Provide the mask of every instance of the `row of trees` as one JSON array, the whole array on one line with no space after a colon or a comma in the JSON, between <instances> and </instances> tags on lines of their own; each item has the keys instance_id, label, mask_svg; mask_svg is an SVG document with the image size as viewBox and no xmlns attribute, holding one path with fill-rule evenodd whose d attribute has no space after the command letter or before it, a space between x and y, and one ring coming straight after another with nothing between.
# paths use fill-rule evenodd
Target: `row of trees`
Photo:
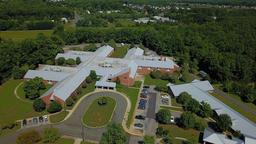
<instances>
[{"instance_id":1,"label":"row of trees","mask_svg":"<svg viewBox=\"0 0 256 144\"><path fill-rule=\"evenodd\" d=\"M56 64L59 65L78 65L82 62L81 61L80 57L77 57L75 60L71 58L68 58L67 61L64 57L60 57L56 60Z\"/></svg>"}]
</instances>

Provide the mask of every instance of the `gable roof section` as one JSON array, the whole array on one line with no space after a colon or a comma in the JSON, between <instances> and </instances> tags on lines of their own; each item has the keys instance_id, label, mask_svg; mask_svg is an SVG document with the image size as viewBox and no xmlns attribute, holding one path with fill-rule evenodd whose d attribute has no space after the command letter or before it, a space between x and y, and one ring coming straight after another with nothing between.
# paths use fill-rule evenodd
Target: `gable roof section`
<instances>
[{"instance_id":1,"label":"gable roof section","mask_svg":"<svg viewBox=\"0 0 256 144\"><path fill-rule=\"evenodd\" d=\"M127 53L124 58L126 59L130 59L134 58L138 56L142 56L144 52L144 50L140 48L136 47L136 48L129 49Z\"/></svg>"},{"instance_id":2,"label":"gable roof section","mask_svg":"<svg viewBox=\"0 0 256 144\"><path fill-rule=\"evenodd\" d=\"M60 81L64 79L70 75L70 73L60 72L47 71L35 70L28 70L24 77L26 79L32 79L36 77L39 77L45 80L52 81Z\"/></svg>"},{"instance_id":3,"label":"gable roof section","mask_svg":"<svg viewBox=\"0 0 256 144\"><path fill-rule=\"evenodd\" d=\"M135 63L139 66L144 67L159 68L174 68L174 64L175 65L173 61L169 60L165 61L153 60L135 60Z\"/></svg>"},{"instance_id":4,"label":"gable roof section","mask_svg":"<svg viewBox=\"0 0 256 144\"><path fill-rule=\"evenodd\" d=\"M102 57L107 57L114 49L114 48L108 45L105 45L99 48L94 52L95 54L95 56Z\"/></svg>"},{"instance_id":5,"label":"gable roof section","mask_svg":"<svg viewBox=\"0 0 256 144\"><path fill-rule=\"evenodd\" d=\"M75 91L86 78L90 73L90 71L84 68L78 71L79 72L74 73L69 77L62 81L62 83L57 86L54 90L53 95L58 97L64 101Z\"/></svg>"}]
</instances>

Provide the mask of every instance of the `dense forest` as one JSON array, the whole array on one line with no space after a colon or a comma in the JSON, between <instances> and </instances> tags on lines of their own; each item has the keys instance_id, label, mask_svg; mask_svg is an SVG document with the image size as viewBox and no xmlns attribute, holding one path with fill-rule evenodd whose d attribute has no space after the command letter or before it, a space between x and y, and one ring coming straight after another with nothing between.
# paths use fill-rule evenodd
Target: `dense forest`
<instances>
[{"instance_id":1,"label":"dense forest","mask_svg":"<svg viewBox=\"0 0 256 144\"><path fill-rule=\"evenodd\" d=\"M67 7L64 7L62 4L50 2L45 2L42 0L9 0L7 1L0 1L0 30L17 29L46 29L53 28L55 25L54 21L60 20L62 17L71 18L73 17L73 10Z\"/></svg>"}]
</instances>

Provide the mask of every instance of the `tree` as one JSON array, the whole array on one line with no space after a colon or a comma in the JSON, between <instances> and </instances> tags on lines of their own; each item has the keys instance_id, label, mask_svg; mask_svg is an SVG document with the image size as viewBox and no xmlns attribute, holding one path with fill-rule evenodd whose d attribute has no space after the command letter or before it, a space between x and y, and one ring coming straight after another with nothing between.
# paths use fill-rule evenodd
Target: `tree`
<instances>
[{"instance_id":1,"label":"tree","mask_svg":"<svg viewBox=\"0 0 256 144\"><path fill-rule=\"evenodd\" d=\"M169 131L168 130L163 128L164 127L158 127L156 131L156 135L159 137L164 137L168 135Z\"/></svg>"},{"instance_id":2,"label":"tree","mask_svg":"<svg viewBox=\"0 0 256 144\"><path fill-rule=\"evenodd\" d=\"M86 82L88 83L92 83L93 81L90 75L86 77Z\"/></svg>"},{"instance_id":3,"label":"tree","mask_svg":"<svg viewBox=\"0 0 256 144\"><path fill-rule=\"evenodd\" d=\"M16 140L17 144L34 144L40 141L41 140L41 136L40 135L37 131L33 130L32 131L28 131L20 134L17 138Z\"/></svg>"},{"instance_id":4,"label":"tree","mask_svg":"<svg viewBox=\"0 0 256 144\"><path fill-rule=\"evenodd\" d=\"M232 126L232 122L230 116L226 114L220 114L217 120L216 119L216 124L218 128L221 132L226 131Z\"/></svg>"},{"instance_id":5,"label":"tree","mask_svg":"<svg viewBox=\"0 0 256 144\"><path fill-rule=\"evenodd\" d=\"M168 135L164 137L163 138L163 143L166 144L172 144L172 140L170 136Z\"/></svg>"},{"instance_id":6,"label":"tree","mask_svg":"<svg viewBox=\"0 0 256 144\"><path fill-rule=\"evenodd\" d=\"M166 86L161 86L159 85L155 87L155 90L162 92L168 92L168 87Z\"/></svg>"},{"instance_id":7,"label":"tree","mask_svg":"<svg viewBox=\"0 0 256 144\"><path fill-rule=\"evenodd\" d=\"M94 81L98 80L97 79L97 75L95 70L91 70L90 73L90 75L89 75L92 79Z\"/></svg>"},{"instance_id":8,"label":"tree","mask_svg":"<svg viewBox=\"0 0 256 144\"><path fill-rule=\"evenodd\" d=\"M66 100L66 104L68 107L73 106L74 102L73 98L71 97L70 97Z\"/></svg>"},{"instance_id":9,"label":"tree","mask_svg":"<svg viewBox=\"0 0 256 144\"><path fill-rule=\"evenodd\" d=\"M49 113L53 113L58 112L62 110L62 106L58 103L56 101L52 101L47 109L47 110Z\"/></svg>"},{"instance_id":10,"label":"tree","mask_svg":"<svg viewBox=\"0 0 256 144\"><path fill-rule=\"evenodd\" d=\"M154 70L156 71L152 71L150 74L150 76L154 79L160 79L161 77L161 72L158 70Z\"/></svg>"},{"instance_id":11,"label":"tree","mask_svg":"<svg viewBox=\"0 0 256 144\"><path fill-rule=\"evenodd\" d=\"M203 118L207 117L211 117L213 114L213 112L210 105L207 103L203 101L202 100L200 107L199 116L203 117Z\"/></svg>"},{"instance_id":12,"label":"tree","mask_svg":"<svg viewBox=\"0 0 256 144\"><path fill-rule=\"evenodd\" d=\"M196 100L192 98L189 102L184 105L185 110L190 111L193 113L197 113L200 109L200 103Z\"/></svg>"},{"instance_id":13,"label":"tree","mask_svg":"<svg viewBox=\"0 0 256 144\"><path fill-rule=\"evenodd\" d=\"M55 143L60 137L60 135L58 129L52 128L45 128L44 131L43 142L46 143Z\"/></svg>"},{"instance_id":14,"label":"tree","mask_svg":"<svg viewBox=\"0 0 256 144\"><path fill-rule=\"evenodd\" d=\"M76 59L76 63L78 66L81 62L81 61L80 57L77 57Z\"/></svg>"},{"instance_id":15,"label":"tree","mask_svg":"<svg viewBox=\"0 0 256 144\"><path fill-rule=\"evenodd\" d=\"M177 98L177 102L184 105L188 103L192 98L191 95L190 96L187 92L184 92L180 93L180 94Z\"/></svg>"},{"instance_id":16,"label":"tree","mask_svg":"<svg viewBox=\"0 0 256 144\"><path fill-rule=\"evenodd\" d=\"M146 135L144 137L144 144L155 144L155 140L154 136L150 136Z\"/></svg>"},{"instance_id":17,"label":"tree","mask_svg":"<svg viewBox=\"0 0 256 144\"><path fill-rule=\"evenodd\" d=\"M41 112L45 110L46 106L45 102L43 100L39 98L37 99L33 102L33 107L36 112Z\"/></svg>"},{"instance_id":18,"label":"tree","mask_svg":"<svg viewBox=\"0 0 256 144\"><path fill-rule=\"evenodd\" d=\"M40 95L40 91L46 88L45 84L43 83L43 79L38 77L35 77L35 78L25 82L24 87L23 86L26 98L28 98L32 100L38 98Z\"/></svg>"},{"instance_id":19,"label":"tree","mask_svg":"<svg viewBox=\"0 0 256 144\"><path fill-rule=\"evenodd\" d=\"M127 136L123 129L121 125L113 123L113 124L108 125L107 127L107 131L103 133L102 138L101 136L100 144L111 144L109 143L115 144L119 144L126 143L127 141Z\"/></svg>"},{"instance_id":20,"label":"tree","mask_svg":"<svg viewBox=\"0 0 256 144\"><path fill-rule=\"evenodd\" d=\"M66 61L64 57L59 57L56 62L57 65L64 65Z\"/></svg>"},{"instance_id":21,"label":"tree","mask_svg":"<svg viewBox=\"0 0 256 144\"><path fill-rule=\"evenodd\" d=\"M171 118L171 114L169 110L165 109L160 109L156 115L156 119L159 123L163 124L167 124L170 123Z\"/></svg>"},{"instance_id":22,"label":"tree","mask_svg":"<svg viewBox=\"0 0 256 144\"><path fill-rule=\"evenodd\" d=\"M25 65L19 68L20 67L14 67L13 72L13 78L15 79L19 79L23 78L23 77L29 68L29 66L27 65Z\"/></svg>"},{"instance_id":23,"label":"tree","mask_svg":"<svg viewBox=\"0 0 256 144\"><path fill-rule=\"evenodd\" d=\"M70 58L66 60L66 64L69 65L75 65L76 63L76 61L74 59Z\"/></svg>"},{"instance_id":24,"label":"tree","mask_svg":"<svg viewBox=\"0 0 256 144\"><path fill-rule=\"evenodd\" d=\"M195 115L193 113L189 112L185 112L181 115L180 120L180 125L185 128L194 128L196 121Z\"/></svg>"}]
</instances>

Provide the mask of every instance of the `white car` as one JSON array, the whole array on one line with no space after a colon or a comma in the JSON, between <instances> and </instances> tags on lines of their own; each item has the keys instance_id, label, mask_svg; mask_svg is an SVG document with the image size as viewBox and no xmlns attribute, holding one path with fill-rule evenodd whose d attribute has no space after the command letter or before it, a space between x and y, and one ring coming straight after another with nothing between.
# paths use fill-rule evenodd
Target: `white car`
<instances>
[{"instance_id":1,"label":"white car","mask_svg":"<svg viewBox=\"0 0 256 144\"><path fill-rule=\"evenodd\" d=\"M173 116L171 116L170 122L173 123L175 123L175 117Z\"/></svg>"}]
</instances>

